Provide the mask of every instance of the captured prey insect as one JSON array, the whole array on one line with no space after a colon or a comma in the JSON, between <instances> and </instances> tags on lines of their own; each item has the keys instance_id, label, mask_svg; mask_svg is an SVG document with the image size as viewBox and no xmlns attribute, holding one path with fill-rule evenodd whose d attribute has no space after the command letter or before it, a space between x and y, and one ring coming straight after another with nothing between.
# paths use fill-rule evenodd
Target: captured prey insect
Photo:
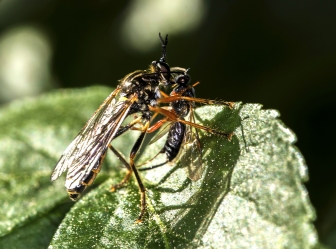
<instances>
[{"instance_id":1,"label":"captured prey insect","mask_svg":"<svg viewBox=\"0 0 336 249\"><path fill-rule=\"evenodd\" d=\"M163 147L157 155L142 165L144 165L148 163L161 153L165 153L167 159L162 163L148 167L142 167L138 169L141 171L158 167L168 163L173 163L179 160L182 165L186 167L188 176L191 180L196 181L201 178L203 172L202 161L202 151L199 137L197 129L201 129L205 131L225 137L229 140L231 140L233 134L221 132L214 129L196 124L194 114L195 102L207 104L217 104L226 105L232 108L234 104L233 102L219 101L196 98L195 90L194 87L200 83L198 82L190 86L190 77L187 73L189 69L178 68L174 68L174 72L179 72L174 79L174 87L170 95L158 100L158 102L170 102L169 111L175 114L181 121L169 117L165 110L160 112L166 116L166 118L160 120L149 129L153 131L165 124L164 128L150 141L150 145L155 142L168 132L166 141Z\"/></svg>"},{"instance_id":2,"label":"captured prey insect","mask_svg":"<svg viewBox=\"0 0 336 249\"><path fill-rule=\"evenodd\" d=\"M159 35L162 45L162 57L157 61L153 61L148 70L138 70L127 75L121 80L118 86L105 100L95 112L64 152L53 170L51 177L51 181L56 180L63 172L67 170L67 174L65 183L70 199L76 200L79 196L88 186L92 184L100 170L110 144L114 139L135 126L140 126L141 133L132 148L130 153L129 164L126 165L127 172L122 182L112 187L111 192L125 184L133 173L137 180L141 196L141 211L138 220L140 222L144 214L146 205L145 194L145 188L142 182L134 162L135 157L140 148L148 129L153 112L158 103L158 99L161 97L159 87L167 85L171 80L171 71L169 65L165 62L168 34L164 40L159 33ZM129 116L138 112L140 115L127 125L122 126L123 121Z\"/></svg>"}]
</instances>

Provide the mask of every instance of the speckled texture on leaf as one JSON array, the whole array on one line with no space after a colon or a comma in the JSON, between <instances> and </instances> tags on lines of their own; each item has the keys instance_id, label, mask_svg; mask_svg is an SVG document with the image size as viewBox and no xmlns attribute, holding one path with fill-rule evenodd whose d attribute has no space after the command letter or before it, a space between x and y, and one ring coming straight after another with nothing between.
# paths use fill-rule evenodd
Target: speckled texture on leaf
<instances>
[{"instance_id":1,"label":"speckled texture on leaf","mask_svg":"<svg viewBox=\"0 0 336 249\"><path fill-rule=\"evenodd\" d=\"M29 248L45 248L50 240L49 248L311 248L317 247L317 236L312 223L315 217L303 182L307 180L307 169L302 155L294 145L295 135L278 119L279 113L273 110L262 110L260 105L238 103L233 110L219 106L206 106L199 108L196 113L197 122L228 132L235 131L231 141L214 135L201 134L205 170L201 179L193 183L186 176L186 165L166 166L141 173L148 191L148 211L144 223L134 224L139 212L139 194L134 179L124 188L114 193L108 192L109 187L122 179L124 172L115 156L109 153L103 170L87 193L69 209L71 205L63 186L64 177L52 183L48 179L58 158L89 117L111 90L106 88L89 88L81 90L58 91L35 100L25 100L11 104L0 111L0 149L0 184L1 192L0 248L17 248L25 244L29 237L35 234L34 240L29 244ZM131 131L112 143L126 155L138 132ZM162 146L164 138L144 150L138 162L144 161L158 152ZM162 161L163 157L158 157L154 163Z\"/></svg>"}]
</instances>

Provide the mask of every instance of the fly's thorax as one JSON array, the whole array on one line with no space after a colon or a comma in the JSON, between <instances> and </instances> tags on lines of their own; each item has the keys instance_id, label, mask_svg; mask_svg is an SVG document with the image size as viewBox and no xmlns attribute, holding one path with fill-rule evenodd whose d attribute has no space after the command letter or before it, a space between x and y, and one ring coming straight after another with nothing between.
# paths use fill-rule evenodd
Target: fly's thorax
<instances>
[{"instance_id":1,"label":"fly's thorax","mask_svg":"<svg viewBox=\"0 0 336 249\"><path fill-rule=\"evenodd\" d=\"M175 113L180 117L185 117L189 114L190 110L190 108L194 106L194 102L187 100L178 100L171 102L171 104L170 104ZM176 87L175 87L171 94L171 96L177 95L181 95L181 96L194 98L195 97L195 93L194 88L191 88L185 85L181 85Z\"/></svg>"},{"instance_id":2,"label":"fly's thorax","mask_svg":"<svg viewBox=\"0 0 336 249\"><path fill-rule=\"evenodd\" d=\"M158 99L162 98L161 97L161 94L159 88L160 87L156 87L151 91L151 95L147 95L150 97L147 100L147 104L154 107L158 105Z\"/></svg>"},{"instance_id":3,"label":"fly's thorax","mask_svg":"<svg viewBox=\"0 0 336 249\"><path fill-rule=\"evenodd\" d=\"M154 98L151 96L155 95L159 85L162 80L162 76L159 74L149 70L147 71L141 71L143 72L137 74L133 77L130 77L126 78L121 82L122 92L125 96L136 95L140 98L144 99L149 98Z\"/></svg>"},{"instance_id":4,"label":"fly's thorax","mask_svg":"<svg viewBox=\"0 0 336 249\"><path fill-rule=\"evenodd\" d=\"M185 117L189 114L190 110L190 102L185 100L179 100L174 102L173 103L172 101L171 106L178 117Z\"/></svg>"},{"instance_id":5,"label":"fly's thorax","mask_svg":"<svg viewBox=\"0 0 336 249\"><path fill-rule=\"evenodd\" d=\"M178 83L179 80L181 76L186 76L189 69L187 69L180 67L174 67L170 68L171 72L171 76L173 83ZM189 78L185 77L186 81L190 80L190 75L189 77L188 75Z\"/></svg>"},{"instance_id":6,"label":"fly's thorax","mask_svg":"<svg viewBox=\"0 0 336 249\"><path fill-rule=\"evenodd\" d=\"M153 87L155 88L145 88L135 93L137 97L136 101L132 104L129 114L140 112L144 119L148 120L152 117L152 112L150 111L149 106L153 107L158 105L158 104L157 100L161 97L160 92L158 87Z\"/></svg>"},{"instance_id":7,"label":"fly's thorax","mask_svg":"<svg viewBox=\"0 0 336 249\"><path fill-rule=\"evenodd\" d=\"M172 91L171 95L181 94L183 96L190 97L194 97L192 98L196 97L195 89L192 87L187 86L189 85L178 85L178 86L174 88L173 93Z\"/></svg>"}]
</instances>

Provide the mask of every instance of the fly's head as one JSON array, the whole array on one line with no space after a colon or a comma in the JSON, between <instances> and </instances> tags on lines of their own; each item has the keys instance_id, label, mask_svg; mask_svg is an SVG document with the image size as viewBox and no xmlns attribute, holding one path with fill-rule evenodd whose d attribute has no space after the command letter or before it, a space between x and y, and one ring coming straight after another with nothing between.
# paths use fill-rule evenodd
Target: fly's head
<instances>
[{"instance_id":1,"label":"fly's head","mask_svg":"<svg viewBox=\"0 0 336 249\"><path fill-rule=\"evenodd\" d=\"M187 86L191 79L190 75L186 73L189 71L189 68L187 69L179 67L174 67L172 68L171 69L171 74L172 76L171 85L175 85L177 87L181 86L183 87Z\"/></svg>"},{"instance_id":2,"label":"fly's head","mask_svg":"<svg viewBox=\"0 0 336 249\"><path fill-rule=\"evenodd\" d=\"M159 32L159 37L161 41L162 47L162 53L161 58L157 61L153 61L151 65L151 67L152 71L160 76L161 80L160 84L164 85L164 86L168 85L171 79L170 67L166 61L166 49L168 42L168 36L167 34L164 40Z\"/></svg>"},{"instance_id":3,"label":"fly's head","mask_svg":"<svg viewBox=\"0 0 336 249\"><path fill-rule=\"evenodd\" d=\"M177 85L178 86L183 86L183 87L187 86L190 81L190 79L191 79L189 74L187 74L188 68L185 72L185 73L177 75L174 80L174 81Z\"/></svg>"}]
</instances>

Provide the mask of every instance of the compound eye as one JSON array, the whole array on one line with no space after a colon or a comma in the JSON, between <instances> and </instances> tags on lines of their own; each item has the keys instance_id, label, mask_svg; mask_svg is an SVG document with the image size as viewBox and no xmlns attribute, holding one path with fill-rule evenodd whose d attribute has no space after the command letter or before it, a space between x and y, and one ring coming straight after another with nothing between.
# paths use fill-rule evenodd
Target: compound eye
<instances>
[{"instance_id":1,"label":"compound eye","mask_svg":"<svg viewBox=\"0 0 336 249\"><path fill-rule=\"evenodd\" d=\"M178 81L180 84L185 84L186 79L185 78L184 76L183 76L179 78Z\"/></svg>"},{"instance_id":2,"label":"compound eye","mask_svg":"<svg viewBox=\"0 0 336 249\"><path fill-rule=\"evenodd\" d=\"M189 80L190 80L190 76L186 74L187 75L179 75L176 80L177 83L180 84L188 84Z\"/></svg>"},{"instance_id":3,"label":"compound eye","mask_svg":"<svg viewBox=\"0 0 336 249\"><path fill-rule=\"evenodd\" d=\"M157 72L161 73L165 79L165 80L169 81L170 79L170 68L168 64L164 62L156 62L156 68Z\"/></svg>"}]
</instances>

